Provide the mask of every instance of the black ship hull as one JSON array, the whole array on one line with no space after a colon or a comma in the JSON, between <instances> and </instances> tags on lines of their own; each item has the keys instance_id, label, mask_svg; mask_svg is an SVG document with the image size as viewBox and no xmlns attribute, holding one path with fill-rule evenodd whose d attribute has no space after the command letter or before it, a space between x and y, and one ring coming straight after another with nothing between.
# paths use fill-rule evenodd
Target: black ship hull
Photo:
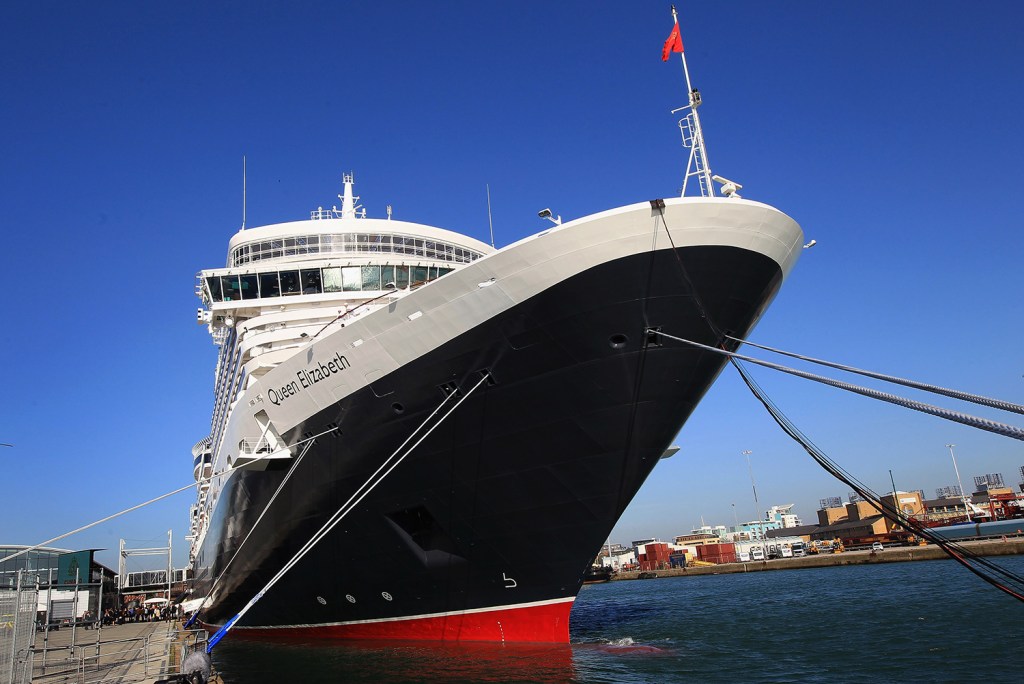
<instances>
[{"instance_id":1,"label":"black ship hull","mask_svg":"<svg viewBox=\"0 0 1024 684\"><path fill-rule=\"evenodd\" d=\"M776 261L756 251L724 246L692 246L625 256L585 270L491 318L312 416L283 436L287 444L336 427L329 435L318 437L297 464L234 473L224 487L195 563L194 597L210 597L200 616L209 627L224 624L271 579L453 390L466 395L486 372L486 380L247 613L235 630L302 636L567 642L569 611L591 562L624 510L722 369L724 358L645 332L649 327L707 344L729 346L722 333L744 337L780 287L784 273ZM289 468L297 468L271 506L266 506ZM266 507L264 518L239 551L239 546Z\"/></svg>"}]
</instances>

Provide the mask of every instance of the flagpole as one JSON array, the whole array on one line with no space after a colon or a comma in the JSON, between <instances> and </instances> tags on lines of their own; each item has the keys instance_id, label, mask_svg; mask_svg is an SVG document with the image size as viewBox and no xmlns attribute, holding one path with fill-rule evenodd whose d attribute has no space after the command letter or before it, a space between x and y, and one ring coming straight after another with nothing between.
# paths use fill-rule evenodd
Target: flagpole
<instances>
[{"instance_id":1,"label":"flagpole","mask_svg":"<svg viewBox=\"0 0 1024 684\"><path fill-rule=\"evenodd\" d=\"M692 105L692 93L693 89L688 71L687 63L685 57L685 51L680 51L681 60L687 87L687 91L691 100ZM678 25L678 16L677 11L674 5L672 5L671 9L675 25ZM680 30L680 41L681 39L681 28Z\"/></svg>"},{"instance_id":2,"label":"flagpole","mask_svg":"<svg viewBox=\"0 0 1024 684\"><path fill-rule=\"evenodd\" d=\"M684 50L680 49L680 55L687 87L688 101L692 117L693 146L691 152L686 175L684 179L681 196L685 196L687 181L691 174L690 169L691 165L695 165L694 175L698 176L701 196L714 196L713 183L701 126L697 109L701 103L698 92L692 87ZM682 43L681 34L676 7L672 4L671 8L675 29L678 33L677 39L681 49Z\"/></svg>"}]
</instances>

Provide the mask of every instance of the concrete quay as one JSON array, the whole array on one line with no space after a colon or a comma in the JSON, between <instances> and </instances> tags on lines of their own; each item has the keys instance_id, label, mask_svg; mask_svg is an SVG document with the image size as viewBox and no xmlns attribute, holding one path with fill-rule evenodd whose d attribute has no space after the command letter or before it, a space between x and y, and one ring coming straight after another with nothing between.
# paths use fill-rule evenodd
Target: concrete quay
<instances>
[{"instance_id":1,"label":"concrete quay","mask_svg":"<svg viewBox=\"0 0 1024 684\"><path fill-rule=\"evenodd\" d=\"M869 550L849 551L836 554L819 554L796 558L784 558L762 561L741 562L683 568L673 568L653 571L659 578L725 574L861 564L872 564L942 559L949 559L948 555L937 545L922 546L888 547L878 553ZM960 543L978 556L992 556L1024 554L1024 538L1010 538L1005 541L999 540L969 541ZM639 579L640 571L618 572L612 581Z\"/></svg>"},{"instance_id":2,"label":"concrete quay","mask_svg":"<svg viewBox=\"0 0 1024 684\"><path fill-rule=\"evenodd\" d=\"M83 684L154 684L178 669L177 657L181 636L177 630L178 622L158 622L129 623L93 629L63 627L58 630L36 633L31 682L45 684L72 682Z\"/></svg>"}]
</instances>

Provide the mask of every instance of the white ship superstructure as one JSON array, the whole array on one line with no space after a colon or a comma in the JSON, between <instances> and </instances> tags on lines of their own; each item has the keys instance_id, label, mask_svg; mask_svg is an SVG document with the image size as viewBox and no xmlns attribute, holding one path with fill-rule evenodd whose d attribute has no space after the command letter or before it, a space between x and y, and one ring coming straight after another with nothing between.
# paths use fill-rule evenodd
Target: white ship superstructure
<instances>
[{"instance_id":1,"label":"white ship superstructure","mask_svg":"<svg viewBox=\"0 0 1024 684\"><path fill-rule=\"evenodd\" d=\"M307 220L240 230L230 241L226 268L202 270L197 276L196 293L202 301L196 319L207 326L215 344L220 348L215 374L213 410L210 435L193 446L194 475L198 481L254 460L253 468L266 468L280 444L268 430L247 439L229 455L223 447L231 413L253 383L309 342L393 302L424 285L493 251L489 245L458 233L434 227L392 219L389 206L387 219L367 218L354 193L354 174L344 173L340 207L314 209ZM198 500L191 510L192 561L203 540L223 477L200 484ZM278 457L291 458L292 452L282 452Z\"/></svg>"}]
</instances>

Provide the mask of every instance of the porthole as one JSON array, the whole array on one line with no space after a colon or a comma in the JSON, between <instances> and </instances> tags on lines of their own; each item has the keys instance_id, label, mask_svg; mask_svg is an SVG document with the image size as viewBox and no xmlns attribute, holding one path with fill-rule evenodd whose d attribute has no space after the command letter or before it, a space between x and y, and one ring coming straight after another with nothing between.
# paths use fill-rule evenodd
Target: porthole
<instances>
[{"instance_id":1,"label":"porthole","mask_svg":"<svg viewBox=\"0 0 1024 684\"><path fill-rule=\"evenodd\" d=\"M351 595L347 593L345 597L348 602L352 603L356 603L356 599Z\"/></svg>"},{"instance_id":2,"label":"porthole","mask_svg":"<svg viewBox=\"0 0 1024 684\"><path fill-rule=\"evenodd\" d=\"M381 595L386 601L392 601L393 599L392 595L388 592L382 592Z\"/></svg>"},{"instance_id":3,"label":"porthole","mask_svg":"<svg viewBox=\"0 0 1024 684\"><path fill-rule=\"evenodd\" d=\"M628 336L621 334L613 334L609 339L609 346L613 349L621 349L625 348L628 342Z\"/></svg>"},{"instance_id":4,"label":"porthole","mask_svg":"<svg viewBox=\"0 0 1024 684\"><path fill-rule=\"evenodd\" d=\"M326 605L326 599L325 599L321 596L317 596L316 599L321 605Z\"/></svg>"},{"instance_id":5,"label":"porthole","mask_svg":"<svg viewBox=\"0 0 1024 684\"><path fill-rule=\"evenodd\" d=\"M392 408L395 414L401 415L405 409L404 405L398 402L392 403Z\"/></svg>"}]
</instances>

